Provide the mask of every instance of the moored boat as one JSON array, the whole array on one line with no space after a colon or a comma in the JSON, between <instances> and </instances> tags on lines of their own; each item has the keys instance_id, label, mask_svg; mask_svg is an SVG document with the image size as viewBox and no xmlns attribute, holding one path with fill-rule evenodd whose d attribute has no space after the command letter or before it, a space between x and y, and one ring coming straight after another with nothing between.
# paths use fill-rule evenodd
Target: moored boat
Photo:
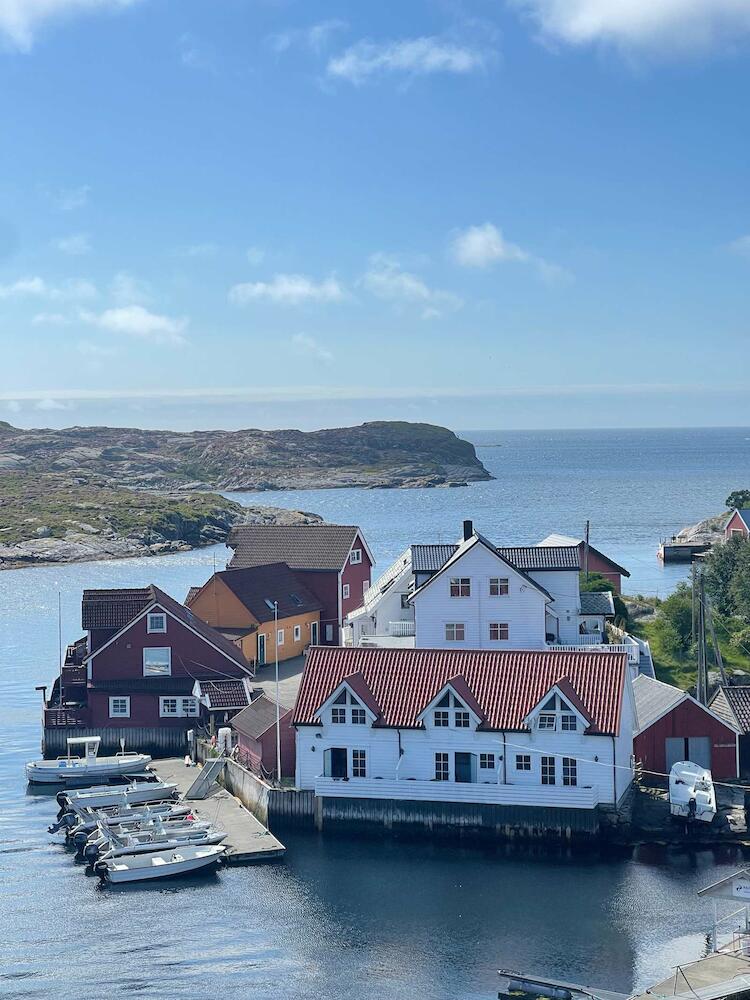
<instances>
[{"instance_id":1,"label":"moored boat","mask_svg":"<svg viewBox=\"0 0 750 1000\"><path fill-rule=\"evenodd\" d=\"M711 823L717 811L715 792L711 772L689 761L681 761L674 764L670 772L669 788L670 811L672 816Z\"/></svg>"},{"instance_id":2,"label":"moored boat","mask_svg":"<svg viewBox=\"0 0 750 1000\"><path fill-rule=\"evenodd\" d=\"M83 856L92 863L98 859L105 860L126 856L172 850L188 845L218 845L226 839L226 832L217 829L209 824L189 824L178 829L158 828L133 834L117 835L110 833L94 840L90 839L83 849Z\"/></svg>"},{"instance_id":3,"label":"moored boat","mask_svg":"<svg viewBox=\"0 0 750 1000\"><path fill-rule=\"evenodd\" d=\"M143 781L123 786L111 785L98 786L76 791L71 790L58 792L57 801L61 808L61 814L69 809L79 810L88 807L96 809L105 807L164 802L178 797L177 783Z\"/></svg>"},{"instance_id":4,"label":"moored boat","mask_svg":"<svg viewBox=\"0 0 750 1000\"><path fill-rule=\"evenodd\" d=\"M53 760L45 759L27 762L25 771L28 782L34 784L60 784L72 781L82 784L87 782L94 783L124 775L131 775L143 771L152 760L148 754L123 752L110 756L99 756L100 737L94 735L88 737L68 737L67 742L67 756ZM76 756L73 751L83 747L84 752L83 756Z\"/></svg>"},{"instance_id":5,"label":"moored boat","mask_svg":"<svg viewBox=\"0 0 750 1000\"><path fill-rule=\"evenodd\" d=\"M221 845L186 845L172 851L158 851L98 861L94 866L94 870L103 882L116 884L165 878L191 874L212 869L220 863L226 848Z\"/></svg>"}]
</instances>

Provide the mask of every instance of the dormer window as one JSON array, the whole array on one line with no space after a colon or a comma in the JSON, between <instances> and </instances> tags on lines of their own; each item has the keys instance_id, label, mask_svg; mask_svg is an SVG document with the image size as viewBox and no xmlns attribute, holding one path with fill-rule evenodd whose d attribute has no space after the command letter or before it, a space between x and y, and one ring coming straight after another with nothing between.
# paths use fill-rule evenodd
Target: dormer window
<instances>
[{"instance_id":1,"label":"dormer window","mask_svg":"<svg viewBox=\"0 0 750 1000\"><path fill-rule=\"evenodd\" d=\"M156 633L166 633L167 628L166 623L166 614L158 612L156 613L149 613L147 617L147 631L149 634Z\"/></svg>"},{"instance_id":2,"label":"dormer window","mask_svg":"<svg viewBox=\"0 0 750 1000\"><path fill-rule=\"evenodd\" d=\"M331 714L331 720L332 724L345 724L349 722L354 725L367 725L367 716L364 708L354 695L347 690L342 690L337 696L332 703Z\"/></svg>"},{"instance_id":3,"label":"dormer window","mask_svg":"<svg viewBox=\"0 0 750 1000\"><path fill-rule=\"evenodd\" d=\"M462 710L457 710L455 713L455 724L456 728L470 728L470 715L468 711Z\"/></svg>"},{"instance_id":4,"label":"dormer window","mask_svg":"<svg viewBox=\"0 0 750 1000\"><path fill-rule=\"evenodd\" d=\"M537 730L545 731L575 732L579 730L579 719L570 706L560 695L554 694L545 703L537 718Z\"/></svg>"},{"instance_id":5,"label":"dormer window","mask_svg":"<svg viewBox=\"0 0 750 1000\"><path fill-rule=\"evenodd\" d=\"M471 597L471 583L470 578L450 578L450 597Z\"/></svg>"},{"instance_id":6,"label":"dormer window","mask_svg":"<svg viewBox=\"0 0 750 1000\"><path fill-rule=\"evenodd\" d=\"M351 565L362 564L362 550L358 548L351 550L349 560Z\"/></svg>"},{"instance_id":7,"label":"dormer window","mask_svg":"<svg viewBox=\"0 0 750 1000\"><path fill-rule=\"evenodd\" d=\"M470 728L471 720L470 714L464 705L454 694L447 692L436 704L433 714L433 725L437 728L447 728L452 726L456 728L466 729Z\"/></svg>"},{"instance_id":8,"label":"dormer window","mask_svg":"<svg viewBox=\"0 0 750 1000\"><path fill-rule=\"evenodd\" d=\"M541 713L538 722L538 726L539 730L552 731L556 730L556 715L552 713Z\"/></svg>"}]
</instances>

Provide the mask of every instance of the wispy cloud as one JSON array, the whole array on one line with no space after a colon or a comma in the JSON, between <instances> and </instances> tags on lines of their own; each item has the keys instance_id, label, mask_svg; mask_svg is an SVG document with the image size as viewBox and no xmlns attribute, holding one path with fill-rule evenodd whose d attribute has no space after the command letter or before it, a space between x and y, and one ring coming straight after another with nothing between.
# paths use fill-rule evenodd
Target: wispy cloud
<instances>
[{"instance_id":1,"label":"wispy cloud","mask_svg":"<svg viewBox=\"0 0 750 1000\"><path fill-rule=\"evenodd\" d=\"M68 326L74 322L70 317L60 313L41 312L33 315L32 322L35 325L50 326Z\"/></svg>"},{"instance_id":2,"label":"wispy cloud","mask_svg":"<svg viewBox=\"0 0 750 1000\"><path fill-rule=\"evenodd\" d=\"M298 305L309 302L317 302L326 303L342 301L346 296L345 290L333 275L318 282L305 275L295 274L277 274L269 282L251 282L236 284L229 290L229 299L234 304L243 305L256 300L265 300L282 305Z\"/></svg>"},{"instance_id":3,"label":"wispy cloud","mask_svg":"<svg viewBox=\"0 0 750 1000\"><path fill-rule=\"evenodd\" d=\"M360 84L375 76L393 74L399 74L413 77L439 73L465 75L485 69L488 55L477 47L457 43L434 36L413 38L377 43L366 40L360 41L328 61L327 70L329 76Z\"/></svg>"},{"instance_id":4,"label":"wispy cloud","mask_svg":"<svg viewBox=\"0 0 750 1000\"><path fill-rule=\"evenodd\" d=\"M191 33L183 33L178 40L178 49L181 63L188 69L208 71L212 73L216 73L216 57L212 49Z\"/></svg>"},{"instance_id":5,"label":"wispy cloud","mask_svg":"<svg viewBox=\"0 0 750 1000\"><path fill-rule=\"evenodd\" d=\"M319 55L328 45L333 35L347 27L347 23L339 19L329 19L317 23L306 28L291 29L268 36L266 42L273 51L280 54L296 46L302 46Z\"/></svg>"},{"instance_id":6,"label":"wispy cloud","mask_svg":"<svg viewBox=\"0 0 750 1000\"><path fill-rule=\"evenodd\" d=\"M246 258L249 264L253 266L259 266L265 259L266 254L264 250L256 246L251 246L246 252Z\"/></svg>"},{"instance_id":7,"label":"wispy cloud","mask_svg":"<svg viewBox=\"0 0 750 1000\"><path fill-rule=\"evenodd\" d=\"M501 230L492 223L487 222L481 225L471 226L455 235L451 244L451 252L454 259L461 267L486 268L498 262L512 262L532 265L544 280L551 282L570 278L570 273L561 267L527 251L516 244L505 239Z\"/></svg>"},{"instance_id":8,"label":"wispy cloud","mask_svg":"<svg viewBox=\"0 0 750 1000\"><path fill-rule=\"evenodd\" d=\"M59 210L65 212L70 212L84 207L88 203L91 190L90 185L84 184L71 188L61 189L51 194L52 201Z\"/></svg>"},{"instance_id":9,"label":"wispy cloud","mask_svg":"<svg viewBox=\"0 0 750 1000\"><path fill-rule=\"evenodd\" d=\"M28 52L32 48L37 30L49 21L60 20L74 15L98 11L123 9L134 5L141 0L0 0L0 34L4 35L12 46L22 52Z\"/></svg>"},{"instance_id":10,"label":"wispy cloud","mask_svg":"<svg viewBox=\"0 0 750 1000\"><path fill-rule=\"evenodd\" d=\"M193 244L183 247L179 252L181 256L192 258L209 258L218 255L219 248L217 244L209 242Z\"/></svg>"},{"instance_id":11,"label":"wispy cloud","mask_svg":"<svg viewBox=\"0 0 750 1000\"><path fill-rule=\"evenodd\" d=\"M34 408L41 411L55 411L72 409L73 407L70 401L66 401L64 402L52 397L46 397L37 401Z\"/></svg>"},{"instance_id":12,"label":"wispy cloud","mask_svg":"<svg viewBox=\"0 0 750 1000\"><path fill-rule=\"evenodd\" d=\"M114 356L117 352L115 348L95 343L91 341L82 340L77 342L76 347L77 352L82 356L89 359L98 360Z\"/></svg>"},{"instance_id":13,"label":"wispy cloud","mask_svg":"<svg viewBox=\"0 0 750 1000\"><path fill-rule=\"evenodd\" d=\"M81 256L90 253L91 249L90 237L86 233L78 233L56 239L52 241L52 246L56 249L65 254L71 256Z\"/></svg>"},{"instance_id":14,"label":"wispy cloud","mask_svg":"<svg viewBox=\"0 0 750 1000\"><path fill-rule=\"evenodd\" d=\"M333 354L319 343L315 338L303 333L297 333L291 339L291 345L294 352L302 356L307 357L326 364L331 364L334 360Z\"/></svg>"},{"instance_id":15,"label":"wispy cloud","mask_svg":"<svg viewBox=\"0 0 750 1000\"><path fill-rule=\"evenodd\" d=\"M184 332L188 324L187 318L176 318L155 313L139 305L132 305L108 309L100 313L82 311L80 315L81 320L91 325L111 333L122 334L159 343L178 345L185 343Z\"/></svg>"},{"instance_id":16,"label":"wispy cloud","mask_svg":"<svg viewBox=\"0 0 750 1000\"><path fill-rule=\"evenodd\" d=\"M610 44L623 50L660 52L670 56L680 52L704 52L724 46L733 47L741 35L750 33L750 6L746 0L510 0L512 5L529 14L545 38L578 46L599 43Z\"/></svg>"},{"instance_id":17,"label":"wispy cloud","mask_svg":"<svg viewBox=\"0 0 750 1000\"><path fill-rule=\"evenodd\" d=\"M401 268L399 261L394 257L382 253L371 256L369 267L361 279L361 284L366 290L380 299L397 303L408 303L415 304L421 308L421 314L424 319L439 318L445 310L454 310L461 307L462 301L459 297L448 292L429 287L422 278Z\"/></svg>"},{"instance_id":18,"label":"wispy cloud","mask_svg":"<svg viewBox=\"0 0 750 1000\"><path fill-rule=\"evenodd\" d=\"M20 278L10 284L0 285L0 299L5 299L29 297L57 301L72 301L92 299L97 296L97 289L91 282L83 279L71 279L56 285L52 285L39 276L32 276Z\"/></svg>"},{"instance_id":19,"label":"wispy cloud","mask_svg":"<svg viewBox=\"0 0 750 1000\"><path fill-rule=\"evenodd\" d=\"M125 305L138 304L143 305L148 303L152 296L152 290L149 283L127 271L119 271L110 282L109 291L116 303Z\"/></svg>"},{"instance_id":20,"label":"wispy cloud","mask_svg":"<svg viewBox=\"0 0 750 1000\"><path fill-rule=\"evenodd\" d=\"M750 258L750 234L739 237L732 242L727 246L732 252L744 257Z\"/></svg>"}]
</instances>

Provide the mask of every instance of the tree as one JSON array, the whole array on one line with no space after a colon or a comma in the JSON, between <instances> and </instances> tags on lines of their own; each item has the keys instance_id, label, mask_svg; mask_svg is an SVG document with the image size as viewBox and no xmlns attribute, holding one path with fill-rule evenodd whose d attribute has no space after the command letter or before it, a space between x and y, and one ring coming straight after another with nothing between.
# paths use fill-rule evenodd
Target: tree
<instances>
[{"instance_id":1,"label":"tree","mask_svg":"<svg viewBox=\"0 0 750 1000\"><path fill-rule=\"evenodd\" d=\"M744 509L750 507L750 489L738 489L729 494L725 502L726 507L732 509Z\"/></svg>"},{"instance_id":2,"label":"tree","mask_svg":"<svg viewBox=\"0 0 750 1000\"><path fill-rule=\"evenodd\" d=\"M665 647L673 654L680 655L687 653L691 647L692 637L692 597L691 588L687 583L683 582L678 585L673 593L661 603L655 626Z\"/></svg>"},{"instance_id":3,"label":"tree","mask_svg":"<svg viewBox=\"0 0 750 1000\"><path fill-rule=\"evenodd\" d=\"M592 572L588 574L588 580L586 574L582 572L579 579L579 588L580 592L597 592L610 591L612 594L616 620L626 622L629 620L629 613L627 607L620 596L616 592L615 586L613 582L600 574Z\"/></svg>"},{"instance_id":4,"label":"tree","mask_svg":"<svg viewBox=\"0 0 750 1000\"><path fill-rule=\"evenodd\" d=\"M704 559L704 573L706 590L715 609L722 615L731 615L735 613L735 598L733 594L731 584L742 551L749 546L747 540L735 536L723 544L715 545Z\"/></svg>"},{"instance_id":5,"label":"tree","mask_svg":"<svg viewBox=\"0 0 750 1000\"><path fill-rule=\"evenodd\" d=\"M737 556L729 587L729 594L733 607L734 614L745 620L750 620L750 543L744 540L737 547Z\"/></svg>"}]
</instances>

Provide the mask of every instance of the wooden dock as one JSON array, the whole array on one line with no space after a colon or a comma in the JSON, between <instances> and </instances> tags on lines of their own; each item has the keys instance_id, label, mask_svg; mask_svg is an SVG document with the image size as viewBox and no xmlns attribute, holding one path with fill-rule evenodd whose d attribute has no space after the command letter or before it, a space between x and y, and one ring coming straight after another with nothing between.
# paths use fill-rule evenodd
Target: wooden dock
<instances>
[{"instance_id":1,"label":"wooden dock","mask_svg":"<svg viewBox=\"0 0 750 1000\"><path fill-rule=\"evenodd\" d=\"M215 782L204 799L189 801L194 813L200 820L209 821L227 832L225 858L228 864L243 864L278 859L285 854L286 848L269 830L232 795ZM200 767L186 767L183 758L169 758L154 761L150 766L161 781L177 783L181 798L199 774Z\"/></svg>"}]
</instances>

